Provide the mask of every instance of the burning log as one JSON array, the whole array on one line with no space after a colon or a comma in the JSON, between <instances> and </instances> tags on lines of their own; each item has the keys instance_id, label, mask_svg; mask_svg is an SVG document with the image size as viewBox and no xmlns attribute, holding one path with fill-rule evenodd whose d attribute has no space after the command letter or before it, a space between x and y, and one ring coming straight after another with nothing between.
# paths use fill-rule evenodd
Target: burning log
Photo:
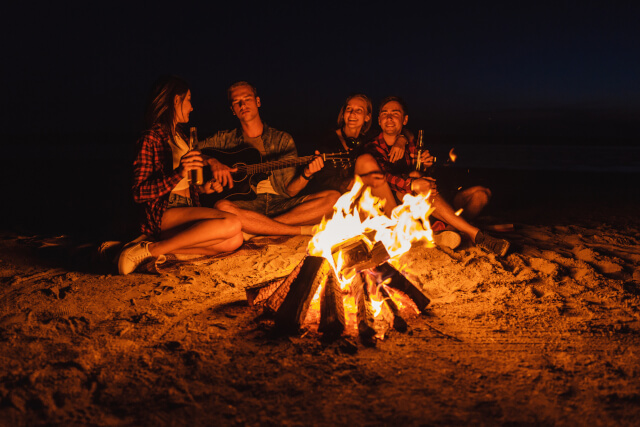
<instances>
[{"instance_id":1,"label":"burning log","mask_svg":"<svg viewBox=\"0 0 640 427\"><path fill-rule=\"evenodd\" d=\"M368 238L364 235L358 235L336 245L331 248L333 258L336 265L340 264L338 259L341 253L343 259L342 270L346 277L351 272L358 272L376 267L389 259L389 255L383 243L378 241L372 247Z\"/></svg>"},{"instance_id":2,"label":"burning log","mask_svg":"<svg viewBox=\"0 0 640 427\"><path fill-rule=\"evenodd\" d=\"M275 314L283 302L286 296L289 291L291 284L295 278L299 275L301 269L308 257L308 256L301 261L287 277L267 299L265 303L264 310L265 314Z\"/></svg>"},{"instance_id":3,"label":"burning log","mask_svg":"<svg viewBox=\"0 0 640 427\"><path fill-rule=\"evenodd\" d=\"M400 311L398 307L391 297L384 285L379 285L378 290L383 298L384 303L391 313L392 315L392 324L393 328L400 332L405 332L408 330L408 326L406 322L400 314Z\"/></svg>"},{"instance_id":4,"label":"burning log","mask_svg":"<svg viewBox=\"0 0 640 427\"><path fill-rule=\"evenodd\" d=\"M301 267L293 280L290 281L290 286L282 303L275 314L275 324L279 329L289 331L297 331L302 324L306 316L310 304L319 286L325 282L332 268L328 261L324 257L308 256L303 262ZM280 291L279 287L276 292Z\"/></svg>"},{"instance_id":5,"label":"burning log","mask_svg":"<svg viewBox=\"0 0 640 427\"><path fill-rule=\"evenodd\" d=\"M245 288L247 300L249 306L254 306L262 303L268 299L278 288L282 284L286 277L281 277L273 279Z\"/></svg>"},{"instance_id":6,"label":"burning log","mask_svg":"<svg viewBox=\"0 0 640 427\"><path fill-rule=\"evenodd\" d=\"M416 304L417 308L420 312L424 312L430 301L428 297L416 286L390 264L386 262L376 267L374 271L379 277L378 282L382 282L389 278L391 279L388 284L391 288L397 289L405 294Z\"/></svg>"},{"instance_id":7,"label":"burning log","mask_svg":"<svg viewBox=\"0 0 640 427\"><path fill-rule=\"evenodd\" d=\"M355 292L355 298L357 306L357 323L359 336L364 343L371 345L375 343L373 339L376 334L376 331L374 327L374 318L372 305L367 282L362 273L358 273L351 284L352 288Z\"/></svg>"},{"instance_id":8,"label":"burning log","mask_svg":"<svg viewBox=\"0 0 640 427\"><path fill-rule=\"evenodd\" d=\"M345 318L343 297L338 279L331 268L322 295L320 310L320 322L318 331L323 333L324 337L332 339L340 336L345 328Z\"/></svg>"}]
</instances>

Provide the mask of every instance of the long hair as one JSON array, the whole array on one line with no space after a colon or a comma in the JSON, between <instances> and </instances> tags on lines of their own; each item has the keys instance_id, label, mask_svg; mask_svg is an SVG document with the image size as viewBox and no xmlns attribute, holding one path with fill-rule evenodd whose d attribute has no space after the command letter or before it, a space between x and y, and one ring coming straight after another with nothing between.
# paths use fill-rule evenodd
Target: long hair
<instances>
[{"instance_id":1,"label":"long hair","mask_svg":"<svg viewBox=\"0 0 640 427\"><path fill-rule=\"evenodd\" d=\"M348 96L340 110L337 121L338 128L341 129L345 125L344 116L345 111L349 102L350 101L355 98L359 98L366 102L367 110L367 114L371 116L372 112L372 101L364 94L359 93ZM360 134L363 135L367 133L370 129L372 120L371 119L368 121L366 121L360 131Z\"/></svg>"},{"instance_id":2,"label":"long hair","mask_svg":"<svg viewBox=\"0 0 640 427\"><path fill-rule=\"evenodd\" d=\"M145 116L146 127L150 128L158 124L168 133L172 133L173 127L176 117L176 112L174 104L174 99L176 95L183 100L189 90L189 86L187 82L181 78L176 76L163 76L156 81L149 94Z\"/></svg>"}]
</instances>

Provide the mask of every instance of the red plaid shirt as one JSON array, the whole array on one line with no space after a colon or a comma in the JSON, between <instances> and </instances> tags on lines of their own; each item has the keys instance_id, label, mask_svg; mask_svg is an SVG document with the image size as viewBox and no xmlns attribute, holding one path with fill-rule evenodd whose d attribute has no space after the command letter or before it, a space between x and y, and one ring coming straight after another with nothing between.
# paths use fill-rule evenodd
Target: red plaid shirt
<instances>
[{"instance_id":1,"label":"red plaid shirt","mask_svg":"<svg viewBox=\"0 0 640 427\"><path fill-rule=\"evenodd\" d=\"M413 138L407 137L408 142L405 148L404 157L393 163L389 162L390 151L392 147L387 144L383 137L383 133L380 133L376 138L368 143L366 147L366 151L375 157L378 163L385 175L386 180L393 191L402 194L411 193L411 183L413 179L408 176L412 169L412 161L411 154L416 154L417 150Z\"/></svg>"},{"instance_id":2,"label":"red plaid shirt","mask_svg":"<svg viewBox=\"0 0 640 427\"><path fill-rule=\"evenodd\" d=\"M133 166L133 195L135 202L143 205L143 211L144 215L141 219L141 231L145 234L156 236L160 233L162 217L166 208L171 190L181 181L182 177L173 168L172 150L169 142L171 135L157 125L146 131L138 141L136 147L136 155ZM190 192L196 206L200 205L197 194L192 185Z\"/></svg>"}]
</instances>

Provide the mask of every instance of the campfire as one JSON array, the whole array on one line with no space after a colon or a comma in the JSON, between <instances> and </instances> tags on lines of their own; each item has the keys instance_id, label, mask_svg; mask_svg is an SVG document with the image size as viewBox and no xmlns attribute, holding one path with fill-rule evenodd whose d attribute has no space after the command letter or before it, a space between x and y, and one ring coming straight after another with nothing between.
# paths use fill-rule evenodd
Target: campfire
<instances>
[{"instance_id":1,"label":"campfire","mask_svg":"<svg viewBox=\"0 0 640 427\"><path fill-rule=\"evenodd\" d=\"M316 325L323 338L333 339L345 334L357 334L364 343L374 344L376 339L382 339L391 328L401 332L408 330L406 320L424 312L430 301L418 287L402 273L403 267L399 261L400 256L409 250L414 241L424 241L429 245L433 245L432 233L428 219L433 209L429 202L429 195L406 195L402 204L394 209L390 218L384 215L382 201L372 196L369 188L365 188L358 178L351 191L343 195L335 205L333 218L319 225L309 244L306 256L287 277L273 280L247 289L247 298L250 305L262 307L265 315L273 317L276 329L290 333L297 333L303 328Z\"/></svg>"}]
</instances>

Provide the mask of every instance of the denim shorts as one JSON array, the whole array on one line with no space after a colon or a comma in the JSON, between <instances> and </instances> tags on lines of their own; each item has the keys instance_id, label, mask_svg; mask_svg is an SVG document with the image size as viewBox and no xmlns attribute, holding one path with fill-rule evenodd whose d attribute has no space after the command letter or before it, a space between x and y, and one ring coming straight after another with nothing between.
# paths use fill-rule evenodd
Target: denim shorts
<instances>
[{"instance_id":1,"label":"denim shorts","mask_svg":"<svg viewBox=\"0 0 640 427\"><path fill-rule=\"evenodd\" d=\"M167 209L173 208L184 207L194 207L193 199L179 195L180 194L170 193L168 202Z\"/></svg>"},{"instance_id":2,"label":"denim shorts","mask_svg":"<svg viewBox=\"0 0 640 427\"><path fill-rule=\"evenodd\" d=\"M310 195L290 197L286 197L274 194L265 193L257 195L256 199L252 200L238 200L233 202L237 207L243 209L261 213L269 217L273 217L281 214L304 202Z\"/></svg>"}]
</instances>

